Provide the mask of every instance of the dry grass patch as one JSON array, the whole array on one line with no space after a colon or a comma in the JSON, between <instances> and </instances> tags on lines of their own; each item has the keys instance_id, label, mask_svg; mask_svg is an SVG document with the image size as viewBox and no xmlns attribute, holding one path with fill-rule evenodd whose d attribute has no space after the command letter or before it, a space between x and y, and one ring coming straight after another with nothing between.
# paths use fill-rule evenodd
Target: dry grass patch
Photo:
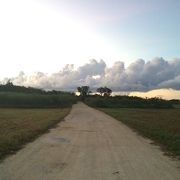
<instances>
[{"instance_id":1,"label":"dry grass patch","mask_svg":"<svg viewBox=\"0 0 180 180\"><path fill-rule=\"evenodd\" d=\"M22 145L34 139L39 135L45 132L51 127L52 127L59 122L69 113L70 109L71 108L57 109L15 109L1 108L0 111L0 160L8 154L15 152L17 150L22 147Z\"/></svg>"}]
</instances>

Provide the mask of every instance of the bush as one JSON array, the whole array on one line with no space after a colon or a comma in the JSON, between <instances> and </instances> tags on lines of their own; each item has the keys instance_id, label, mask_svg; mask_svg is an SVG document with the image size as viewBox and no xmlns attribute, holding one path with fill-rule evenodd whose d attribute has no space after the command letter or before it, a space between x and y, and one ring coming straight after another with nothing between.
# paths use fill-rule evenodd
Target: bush
<instances>
[{"instance_id":1,"label":"bush","mask_svg":"<svg viewBox=\"0 0 180 180\"><path fill-rule=\"evenodd\" d=\"M73 95L69 93L70 94L42 94L34 93L32 94L28 93L24 93L6 92L0 92L0 107L5 107L24 108L39 108L54 107L58 107L62 108L69 107L77 102L77 98Z\"/></svg>"},{"instance_id":2,"label":"bush","mask_svg":"<svg viewBox=\"0 0 180 180\"><path fill-rule=\"evenodd\" d=\"M93 107L106 108L171 108L173 107L171 102L169 101L157 98L154 98L146 99L138 97L123 96L105 97L99 96L95 95L97 96L88 96L85 101L85 103Z\"/></svg>"}]
</instances>

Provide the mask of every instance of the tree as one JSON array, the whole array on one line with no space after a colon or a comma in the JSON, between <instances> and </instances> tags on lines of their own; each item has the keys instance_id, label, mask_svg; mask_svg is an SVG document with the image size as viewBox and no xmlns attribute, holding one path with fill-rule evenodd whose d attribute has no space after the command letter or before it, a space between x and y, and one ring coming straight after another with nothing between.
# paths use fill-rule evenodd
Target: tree
<instances>
[{"instance_id":1,"label":"tree","mask_svg":"<svg viewBox=\"0 0 180 180\"><path fill-rule=\"evenodd\" d=\"M104 90L104 88L102 87L101 87L96 90L99 94L100 93L101 96L103 96Z\"/></svg>"},{"instance_id":2,"label":"tree","mask_svg":"<svg viewBox=\"0 0 180 180\"><path fill-rule=\"evenodd\" d=\"M112 90L106 87L104 87L104 96L110 96L112 92Z\"/></svg>"},{"instance_id":3,"label":"tree","mask_svg":"<svg viewBox=\"0 0 180 180\"><path fill-rule=\"evenodd\" d=\"M101 96L110 96L112 92L112 90L106 87L101 87L97 89L97 92L100 93Z\"/></svg>"},{"instance_id":4,"label":"tree","mask_svg":"<svg viewBox=\"0 0 180 180\"><path fill-rule=\"evenodd\" d=\"M6 83L6 86L13 86L13 84L11 80L9 78Z\"/></svg>"},{"instance_id":5,"label":"tree","mask_svg":"<svg viewBox=\"0 0 180 180\"><path fill-rule=\"evenodd\" d=\"M77 87L77 89L80 94L80 95L84 101L85 96L87 96L89 92L89 86L80 86L82 87Z\"/></svg>"}]
</instances>

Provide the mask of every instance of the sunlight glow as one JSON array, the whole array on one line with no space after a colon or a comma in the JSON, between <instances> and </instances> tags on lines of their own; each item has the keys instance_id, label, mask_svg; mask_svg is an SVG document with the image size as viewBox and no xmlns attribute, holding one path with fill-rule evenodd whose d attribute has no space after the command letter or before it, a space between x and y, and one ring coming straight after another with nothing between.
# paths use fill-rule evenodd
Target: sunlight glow
<instances>
[{"instance_id":1,"label":"sunlight glow","mask_svg":"<svg viewBox=\"0 0 180 180\"><path fill-rule=\"evenodd\" d=\"M144 97L151 98L156 97L164 99L169 99L167 100L174 99L180 99L180 90L168 89L156 89L158 90L154 90L146 92L132 92L128 95L131 96L136 96L146 98Z\"/></svg>"},{"instance_id":2,"label":"sunlight glow","mask_svg":"<svg viewBox=\"0 0 180 180\"><path fill-rule=\"evenodd\" d=\"M62 11L58 12L41 3L41 4L35 1L24 1L20 0L16 1L11 0L9 1L0 1L0 21L1 25L0 34L0 48L1 52L0 56L1 64L4 68L0 72L0 76L14 75L23 70L27 73L32 73L32 71L41 71L51 73L58 70L67 63L72 63L78 66L92 58L100 59L104 57L111 57L114 52L113 47L102 37L95 32L92 27L88 26L88 21L87 23L79 21L74 17L69 16L62 6Z\"/></svg>"}]
</instances>

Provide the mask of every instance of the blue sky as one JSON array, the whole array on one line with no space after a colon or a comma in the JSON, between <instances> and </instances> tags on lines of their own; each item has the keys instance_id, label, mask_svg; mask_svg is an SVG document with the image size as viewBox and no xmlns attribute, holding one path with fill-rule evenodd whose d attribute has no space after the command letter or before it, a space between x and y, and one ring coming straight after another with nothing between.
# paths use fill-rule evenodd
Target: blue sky
<instances>
[{"instance_id":1,"label":"blue sky","mask_svg":"<svg viewBox=\"0 0 180 180\"><path fill-rule=\"evenodd\" d=\"M138 59L141 58L147 61L151 60L156 57L162 57L168 60L176 57L180 57L180 45L179 47L180 38L179 34L180 30L180 15L179 11L180 7L180 1L176 0L84 0L31 0L27 1L19 0L9 0L0 2L0 59L1 63L0 72L0 79L16 75L21 71L30 74L35 71L40 71L46 73L51 73L56 72L63 68L66 64L73 64L78 67L86 63L91 59L104 60L109 67L116 61L123 61L126 66Z\"/></svg>"},{"instance_id":2,"label":"blue sky","mask_svg":"<svg viewBox=\"0 0 180 180\"><path fill-rule=\"evenodd\" d=\"M157 56L161 56L165 58L170 58L180 56L180 48L179 46L180 38L179 34L180 30L180 22L179 24L180 16L179 10L180 6L180 1L176 0L126 0L128 1L120 0L103 0L97 1L87 0L85 1L80 0L76 1L69 1L70 10L72 8L72 13L78 14L78 17L85 21L89 22L91 26L93 26L100 35L110 40L115 46L119 52L124 51L126 52L125 56L130 59L140 58L149 59L149 60Z\"/></svg>"}]
</instances>

